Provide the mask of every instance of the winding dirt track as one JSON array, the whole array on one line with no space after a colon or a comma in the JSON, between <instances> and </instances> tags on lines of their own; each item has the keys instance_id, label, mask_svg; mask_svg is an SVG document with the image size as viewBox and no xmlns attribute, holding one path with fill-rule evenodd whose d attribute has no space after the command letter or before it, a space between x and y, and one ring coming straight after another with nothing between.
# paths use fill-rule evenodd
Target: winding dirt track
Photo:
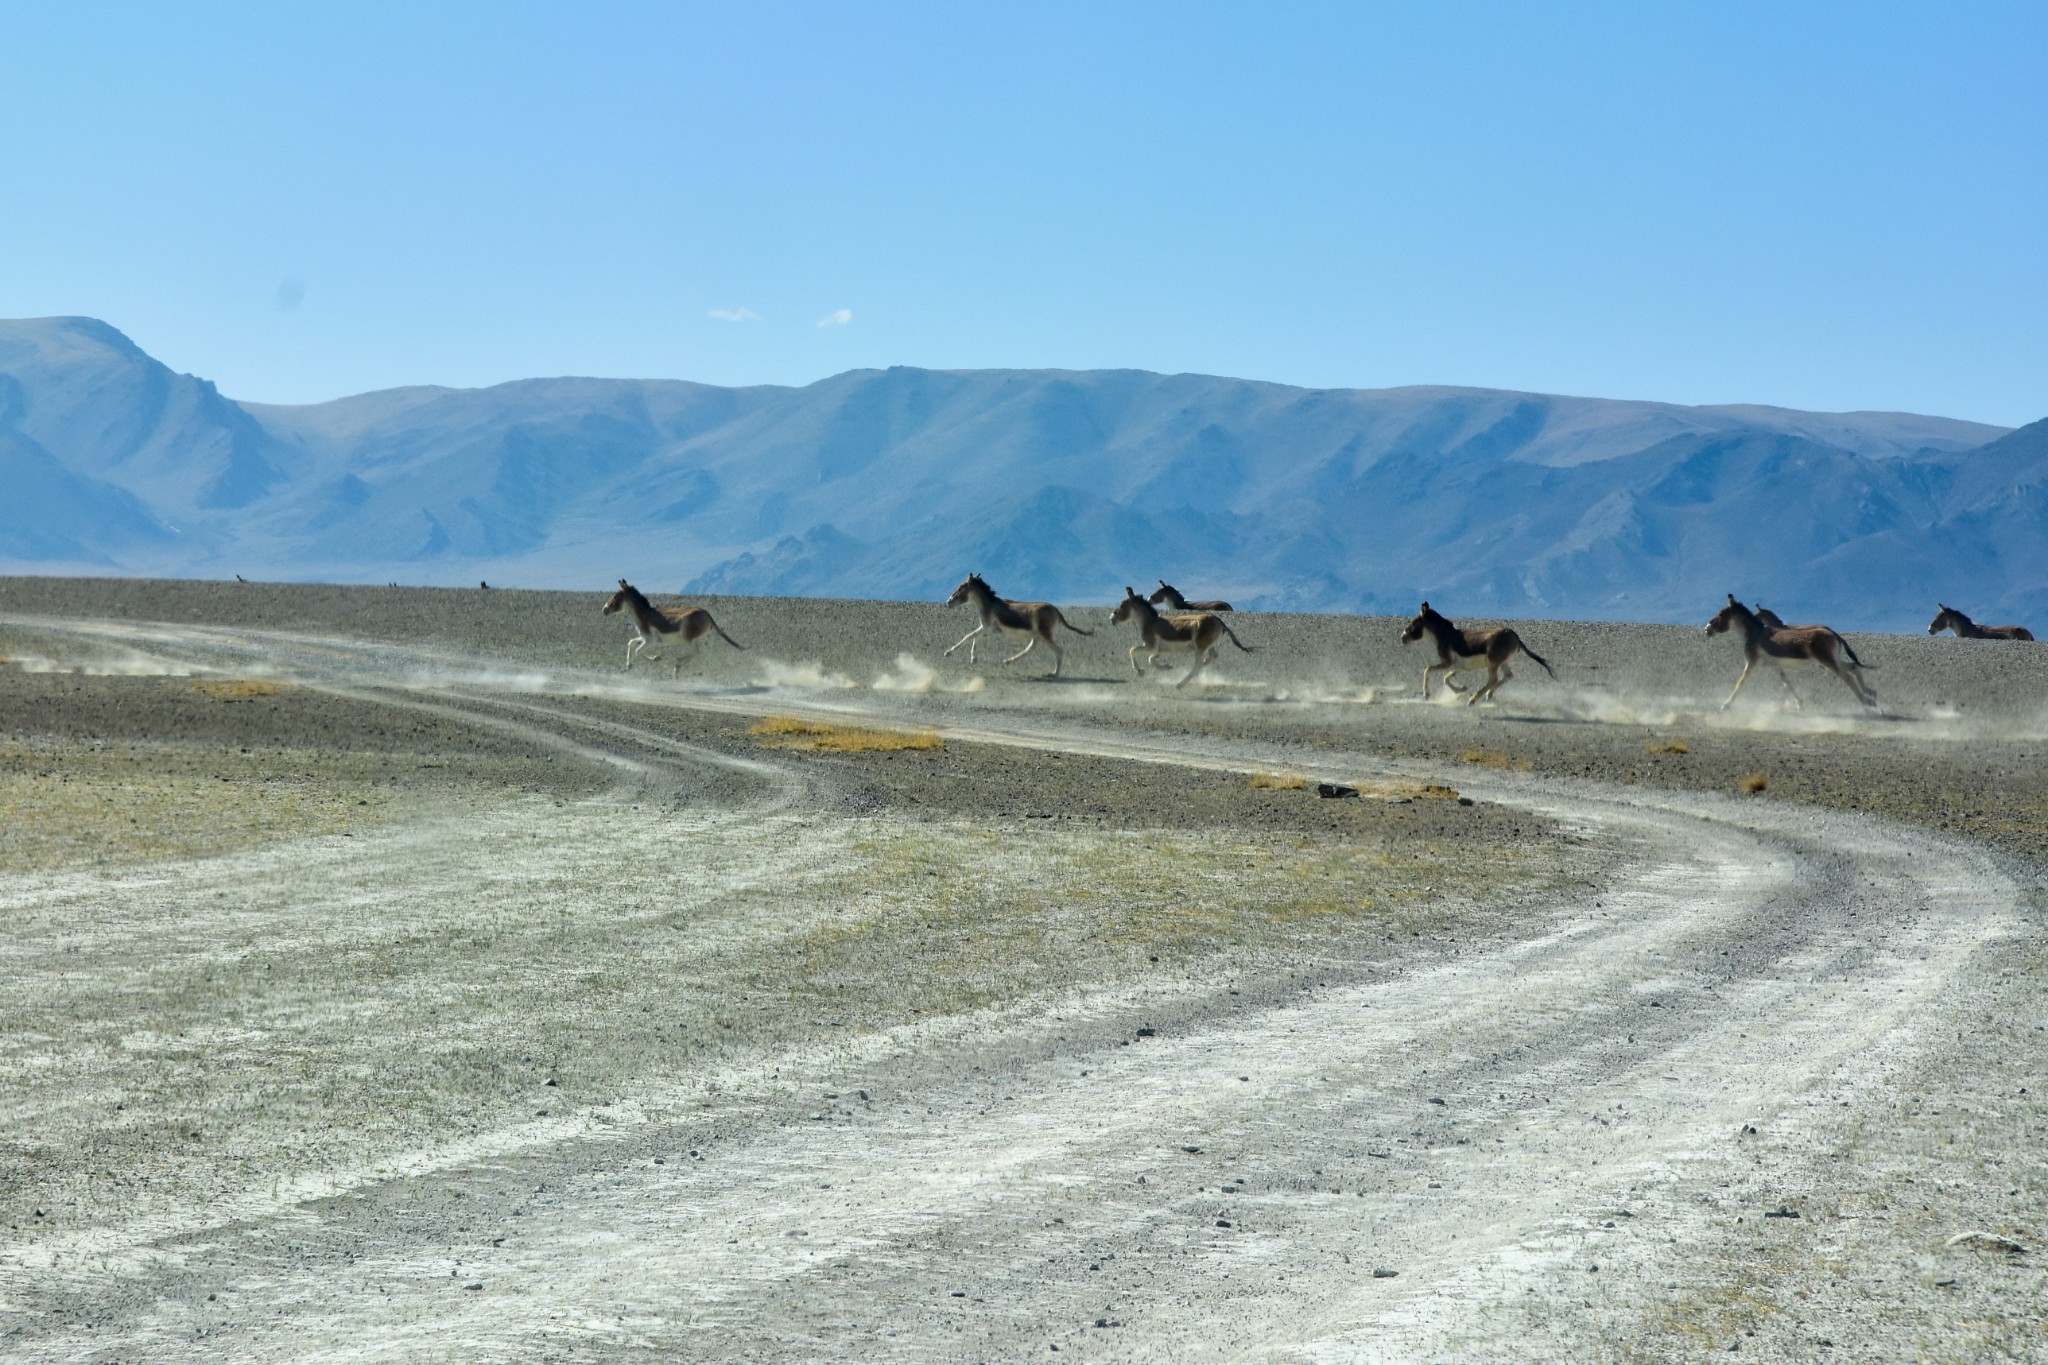
<instances>
[{"instance_id":1,"label":"winding dirt track","mask_svg":"<svg viewBox=\"0 0 2048 1365\"><path fill-rule=\"evenodd\" d=\"M648 1095L598 1125L571 1115L313 1183L175 1227L144 1222L7 1272L75 1283L108 1273L127 1286L104 1320L32 1337L22 1358L206 1354L181 1290L199 1266L250 1305L223 1349L234 1357L358 1360L634 1354L702 1359L1016 1359L1056 1349L1092 1360L1574 1358L1584 1331L1530 1336L1525 1301L1588 1303L1587 1318L1643 1312L1666 1292L1670 1249L1710 1238L1711 1200L1761 1134L1816 1152L1884 1095L1886 1072L1941 1027L1946 997L1971 956L2017 931L2019 890L1991 859L1962 844L1853 815L1521 776L1465 774L1467 794L1540 812L1627 856L1622 880L1508 939L1438 944L1380 972L1326 980L1281 1000L1209 1000L1150 1037L1084 1041L1087 1021L1122 1018L1134 1001L1060 992L952 1032L895 1030L782 1059L773 1076L729 1077L721 1100L684 1116ZM613 764L627 790L653 792L694 765L744 765L768 793L753 809L689 817L705 839L795 851L805 779L795 766L738 759L552 705L549 692L594 685L588 677L506 679L417 652L336 639L120 627L129 643L204 663L259 654L303 682L454 712ZM1015 707L946 729L949 738L1244 771L1312 763L1391 777L1415 775L1368 754L1172 736L1101 723L1067 705L1056 715ZM471 869L412 855L354 893L359 906L459 891ZM198 899L252 875L246 860L127 894ZM761 697L677 691L668 706L760 712ZM833 694L815 704L885 720L898 713L886 696ZM1827 1175L1786 1157L1784 1199L1818 1197ZM450 1252L456 1220L510 1230L495 1244ZM691 890L706 904L760 864L738 859ZM69 882L19 889L8 902L77 893ZM938 1047L958 1062L924 1076L917 1058ZM535 834L506 816L507 849ZM1610 1266L1593 1300L1587 1261Z\"/></svg>"}]
</instances>

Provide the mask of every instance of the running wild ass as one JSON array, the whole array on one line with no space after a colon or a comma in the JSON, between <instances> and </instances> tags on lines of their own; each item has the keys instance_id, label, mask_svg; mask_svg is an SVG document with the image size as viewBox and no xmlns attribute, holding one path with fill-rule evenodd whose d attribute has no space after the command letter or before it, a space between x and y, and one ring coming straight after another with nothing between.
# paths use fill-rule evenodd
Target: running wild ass
<instances>
[{"instance_id":1,"label":"running wild ass","mask_svg":"<svg viewBox=\"0 0 2048 1365\"><path fill-rule=\"evenodd\" d=\"M2032 641L2036 638L2029 629L2021 625L1979 626L1961 611L1941 603L1937 615L1928 628L1929 635L1937 635L1944 629L1952 629L1957 638Z\"/></svg>"},{"instance_id":2,"label":"running wild ass","mask_svg":"<svg viewBox=\"0 0 2048 1365\"><path fill-rule=\"evenodd\" d=\"M636 634L628 643L626 665L628 671L641 651L660 646L663 637L680 635L682 644L694 646L706 633L715 632L735 649L745 649L724 631L703 608L665 609L654 607L644 595L622 578L618 589L605 602L602 613L607 616L629 609L635 622ZM679 653L674 662L674 674L679 675L682 659ZM645 655L650 660L659 656L651 652Z\"/></svg>"},{"instance_id":3,"label":"running wild ass","mask_svg":"<svg viewBox=\"0 0 2048 1365\"><path fill-rule=\"evenodd\" d=\"M1455 672L1487 670L1487 680L1467 698L1467 705L1492 697L1504 683L1513 677L1507 663L1518 650L1543 667L1553 679L1557 676L1549 664L1526 645L1511 626L1472 630L1462 629L1423 602L1417 616L1405 628L1400 639L1405 646L1429 634L1438 652L1438 663L1424 667L1423 699L1430 699L1432 673L1442 671L1446 688L1453 693L1463 692L1454 679Z\"/></svg>"},{"instance_id":4,"label":"running wild ass","mask_svg":"<svg viewBox=\"0 0 2048 1365\"><path fill-rule=\"evenodd\" d=\"M1785 660L1814 662L1839 677L1866 707L1876 707L1876 693L1860 676L1865 667L1841 634L1823 625L1772 628L1730 593L1727 605L1707 624L1706 633L1711 636L1739 628L1743 635L1745 665L1734 688L1720 707L1725 710L1741 690L1759 659L1769 659L1796 708L1800 703L1783 668Z\"/></svg>"},{"instance_id":5,"label":"running wild ass","mask_svg":"<svg viewBox=\"0 0 2048 1365\"><path fill-rule=\"evenodd\" d=\"M1227 638L1245 653L1253 650L1238 639L1227 623L1214 613L1161 615L1150 602L1127 586L1125 599L1112 611L1111 624L1121 624L1135 617L1140 627L1141 643L1130 647L1129 656L1134 672L1143 677L1144 671L1136 659L1140 649L1148 650L1147 662L1154 668L1169 667L1158 659L1161 652L1192 652L1195 660L1189 672L1176 683L1177 688L1192 682L1215 657L1222 639Z\"/></svg>"},{"instance_id":6,"label":"running wild ass","mask_svg":"<svg viewBox=\"0 0 2048 1365\"><path fill-rule=\"evenodd\" d=\"M1075 626L1065 618L1058 607L1044 602L1017 602L999 598L979 574L971 573L950 595L947 605L953 606L972 601L980 617L980 624L943 653L949 656L963 644L969 645L969 663L974 663L978 637L992 625L1007 635L1027 638L1024 648L1002 660L1006 664L1014 662L1030 652L1041 640L1051 648L1056 659L1052 677L1059 677L1063 661L1063 650L1052 634L1059 625L1081 635L1092 635L1092 631Z\"/></svg>"},{"instance_id":7,"label":"running wild ass","mask_svg":"<svg viewBox=\"0 0 2048 1365\"><path fill-rule=\"evenodd\" d=\"M1221 600L1190 601L1177 589L1161 578L1159 588L1150 594L1148 602L1153 605L1164 603L1174 612L1230 612L1234 609L1229 602Z\"/></svg>"}]
</instances>

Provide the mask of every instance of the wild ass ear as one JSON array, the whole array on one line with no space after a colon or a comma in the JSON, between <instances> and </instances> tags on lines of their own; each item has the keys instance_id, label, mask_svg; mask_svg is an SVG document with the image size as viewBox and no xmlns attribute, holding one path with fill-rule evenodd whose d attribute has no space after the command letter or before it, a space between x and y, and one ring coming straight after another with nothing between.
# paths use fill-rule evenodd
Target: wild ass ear
<instances>
[{"instance_id":1,"label":"wild ass ear","mask_svg":"<svg viewBox=\"0 0 2048 1365\"><path fill-rule=\"evenodd\" d=\"M1426 600L1421 603L1420 612L1423 613L1428 613L1431 609L1429 604Z\"/></svg>"},{"instance_id":2,"label":"wild ass ear","mask_svg":"<svg viewBox=\"0 0 2048 1365\"><path fill-rule=\"evenodd\" d=\"M623 589L627 588L629 585L626 579L622 578L618 580L619 588Z\"/></svg>"},{"instance_id":3,"label":"wild ass ear","mask_svg":"<svg viewBox=\"0 0 2048 1365\"><path fill-rule=\"evenodd\" d=\"M1737 600L1734 594L1728 593L1727 599L1730 606L1737 605Z\"/></svg>"}]
</instances>

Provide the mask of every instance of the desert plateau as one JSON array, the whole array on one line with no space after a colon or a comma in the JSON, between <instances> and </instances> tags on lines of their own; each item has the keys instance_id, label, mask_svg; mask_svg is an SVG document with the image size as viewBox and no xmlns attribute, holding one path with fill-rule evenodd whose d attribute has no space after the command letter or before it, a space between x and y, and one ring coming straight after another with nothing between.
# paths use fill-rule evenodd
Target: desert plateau
<instances>
[{"instance_id":1,"label":"desert plateau","mask_svg":"<svg viewBox=\"0 0 2048 1365\"><path fill-rule=\"evenodd\" d=\"M1421 655L1391 618L1233 614L1241 639L1190 688L1134 670L1105 607L1067 606L1066 660L945 651L973 622L934 603L698 598L730 635L623 669L629 627L598 612L604 593L0 578L0 832L7 989L0 1003L0 1353L11 1359L1373 1360L2038 1359L2048 1350L2048 1120L2042 919L2048 709L2039 645L1854 634L1880 696L1872 710L1820 672L1759 678L1724 712L1741 649L1696 628L1519 621L1559 678L1522 666L1493 705L1420 701Z\"/></svg>"}]
</instances>

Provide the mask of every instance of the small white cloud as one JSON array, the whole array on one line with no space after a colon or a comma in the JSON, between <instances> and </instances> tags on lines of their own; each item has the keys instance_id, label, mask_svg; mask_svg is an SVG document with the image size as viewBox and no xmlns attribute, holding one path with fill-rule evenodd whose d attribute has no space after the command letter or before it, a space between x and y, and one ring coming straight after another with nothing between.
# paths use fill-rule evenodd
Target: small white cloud
<instances>
[{"instance_id":1,"label":"small white cloud","mask_svg":"<svg viewBox=\"0 0 2048 1365\"><path fill-rule=\"evenodd\" d=\"M841 308L820 319L816 325L820 328L847 325L851 323L853 317L852 310L845 308Z\"/></svg>"},{"instance_id":2,"label":"small white cloud","mask_svg":"<svg viewBox=\"0 0 2048 1365\"><path fill-rule=\"evenodd\" d=\"M739 307L730 309L716 308L709 310L708 316L713 319L730 322L760 321L760 315L750 308Z\"/></svg>"}]
</instances>

